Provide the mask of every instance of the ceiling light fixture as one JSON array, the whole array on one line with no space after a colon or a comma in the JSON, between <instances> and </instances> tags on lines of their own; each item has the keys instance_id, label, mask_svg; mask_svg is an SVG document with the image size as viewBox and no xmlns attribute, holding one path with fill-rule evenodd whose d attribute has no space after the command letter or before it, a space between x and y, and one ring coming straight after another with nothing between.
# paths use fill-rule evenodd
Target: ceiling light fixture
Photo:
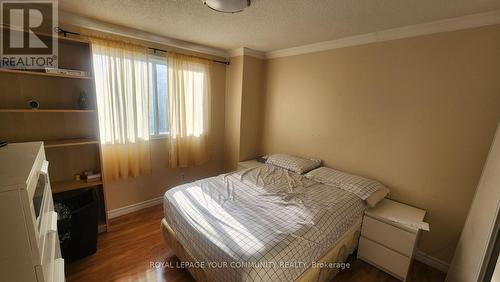
<instances>
[{"instance_id":1,"label":"ceiling light fixture","mask_svg":"<svg viewBox=\"0 0 500 282\"><path fill-rule=\"evenodd\" d=\"M204 4L213 10L220 12L227 13L237 13L242 11L249 6L250 6L250 0L203 0Z\"/></svg>"}]
</instances>

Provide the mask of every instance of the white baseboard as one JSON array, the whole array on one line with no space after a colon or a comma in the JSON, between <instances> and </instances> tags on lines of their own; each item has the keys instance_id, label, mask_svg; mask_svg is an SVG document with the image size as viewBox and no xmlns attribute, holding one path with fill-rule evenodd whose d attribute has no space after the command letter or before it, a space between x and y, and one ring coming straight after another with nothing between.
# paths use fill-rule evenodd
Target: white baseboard
<instances>
[{"instance_id":1,"label":"white baseboard","mask_svg":"<svg viewBox=\"0 0 500 282\"><path fill-rule=\"evenodd\" d=\"M441 260L431 256L419 250L415 253L415 260L416 260L427 265L439 270L445 273L447 273L447 272L449 268L449 263L445 262Z\"/></svg>"},{"instance_id":2,"label":"white baseboard","mask_svg":"<svg viewBox=\"0 0 500 282\"><path fill-rule=\"evenodd\" d=\"M123 207L117 209L111 210L110 209L107 213L109 219L115 218L123 215L127 214L149 207L161 204L163 201L163 196L157 198L155 198L142 202Z\"/></svg>"}]
</instances>

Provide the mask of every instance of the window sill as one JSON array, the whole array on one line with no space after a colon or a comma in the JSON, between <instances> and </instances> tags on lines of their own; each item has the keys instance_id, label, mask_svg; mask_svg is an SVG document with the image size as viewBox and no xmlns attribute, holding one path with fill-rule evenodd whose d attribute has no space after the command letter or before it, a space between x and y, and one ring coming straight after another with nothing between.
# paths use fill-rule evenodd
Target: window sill
<instances>
[{"instance_id":1,"label":"window sill","mask_svg":"<svg viewBox=\"0 0 500 282\"><path fill-rule=\"evenodd\" d=\"M150 139L153 140L167 139L169 138L169 134L168 133L166 134L158 135L154 135L150 136Z\"/></svg>"}]
</instances>

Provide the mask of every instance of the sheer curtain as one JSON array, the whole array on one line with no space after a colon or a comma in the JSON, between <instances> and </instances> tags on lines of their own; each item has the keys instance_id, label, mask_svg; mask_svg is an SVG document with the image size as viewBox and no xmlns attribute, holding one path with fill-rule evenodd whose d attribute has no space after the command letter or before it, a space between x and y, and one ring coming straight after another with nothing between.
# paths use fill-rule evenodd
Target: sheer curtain
<instances>
[{"instance_id":1,"label":"sheer curtain","mask_svg":"<svg viewBox=\"0 0 500 282\"><path fill-rule=\"evenodd\" d=\"M146 48L125 43L95 38L88 38L92 41L93 65L94 69L100 134L103 162L103 176L107 179L121 179L150 173L151 168L150 159L149 128L149 79L148 56Z\"/></svg>"},{"instance_id":2,"label":"sheer curtain","mask_svg":"<svg viewBox=\"0 0 500 282\"><path fill-rule=\"evenodd\" d=\"M170 136L169 145L169 163L171 168L184 167L202 164L209 160L210 156L208 141L210 121L210 87L209 82L210 68L209 61L175 53L167 53L167 60L168 102Z\"/></svg>"}]
</instances>

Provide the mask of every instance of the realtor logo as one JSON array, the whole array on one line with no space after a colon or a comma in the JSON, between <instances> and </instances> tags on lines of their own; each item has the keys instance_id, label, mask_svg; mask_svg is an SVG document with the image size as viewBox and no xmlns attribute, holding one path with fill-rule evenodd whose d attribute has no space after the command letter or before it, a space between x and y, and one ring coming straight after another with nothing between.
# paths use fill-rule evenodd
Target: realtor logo
<instances>
[{"instance_id":1,"label":"realtor logo","mask_svg":"<svg viewBox=\"0 0 500 282\"><path fill-rule=\"evenodd\" d=\"M57 34L55 30L58 22L57 13L57 1L1 1L1 25L2 23L0 62L2 68L31 69L57 68Z\"/></svg>"}]
</instances>

